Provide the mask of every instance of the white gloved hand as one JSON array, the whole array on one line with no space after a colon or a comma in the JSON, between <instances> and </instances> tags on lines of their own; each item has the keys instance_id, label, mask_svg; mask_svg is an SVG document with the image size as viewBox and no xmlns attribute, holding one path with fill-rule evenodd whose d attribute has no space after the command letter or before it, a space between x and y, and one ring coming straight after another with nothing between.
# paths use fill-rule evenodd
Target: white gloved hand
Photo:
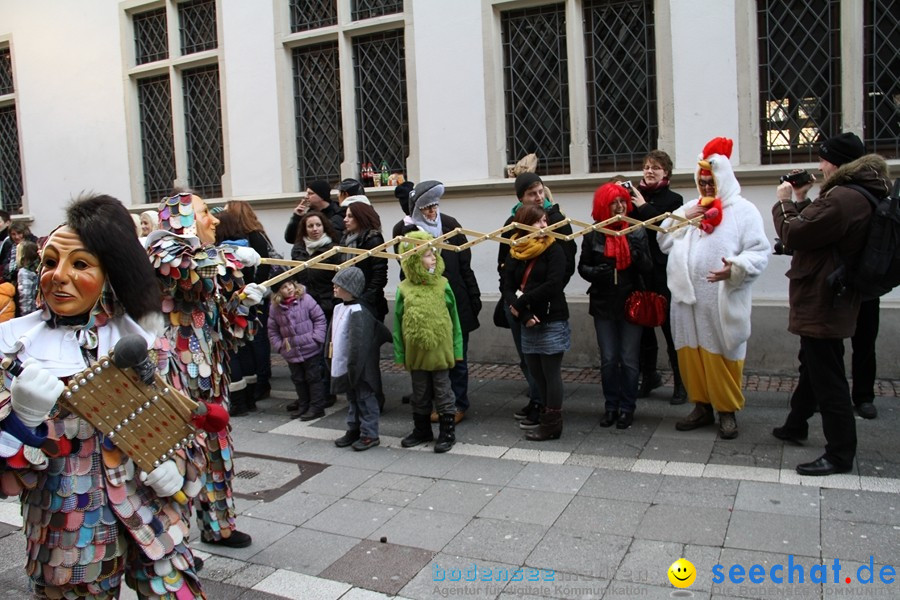
<instances>
[{"instance_id":1,"label":"white gloved hand","mask_svg":"<svg viewBox=\"0 0 900 600\"><path fill-rule=\"evenodd\" d=\"M180 473L177 466L173 460L167 460L149 474L141 473L141 481L146 485L153 489L159 497L169 497L181 490L184 479Z\"/></svg>"},{"instance_id":2,"label":"white gloved hand","mask_svg":"<svg viewBox=\"0 0 900 600\"><path fill-rule=\"evenodd\" d=\"M46 420L65 387L62 381L40 366L37 360L30 358L23 363L23 370L21 374L13 379L10 392L12 409L25 426L34 429Z\"/></svg>"},{"instance_id":3,"label":"white gloved hand","mask_svg":"<svg viewBox=\"0 0 900 600\"><path fill-rule=\"evenodd\" d=\"M264 297L268 295L269 290L264 286L254 283L250 283L245 286L242 291L243 296L242 303L246 306L253 306L261 303Z\"/></svg>"},{"instance_id":4,"label":"white gloved hand","mask_svg":"<svg viewBox=\"0 0 900 600\"><path fill-rule=\"evenodd\" d=\"M233 252L236 258L246 267L255 267L259 265L262 257L252 248L240 246L235 246Z\"/></svg>"}]
</instances>

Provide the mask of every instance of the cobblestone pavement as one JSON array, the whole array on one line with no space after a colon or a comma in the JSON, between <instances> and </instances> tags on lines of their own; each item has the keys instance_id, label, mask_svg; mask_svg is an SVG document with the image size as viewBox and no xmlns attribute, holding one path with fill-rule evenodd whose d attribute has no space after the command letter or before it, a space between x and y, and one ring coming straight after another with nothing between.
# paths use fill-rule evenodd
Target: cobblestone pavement
<instances>
[{"instance_id":1,"label":"cobblestone pavement","mask_svg":"<svg viewBox=\"0 0 900 600\"><path fill-rule=\"evenodd\" d=\"M561 440L527 443L511 414L525 402L524 386L515 366L476 364L471 367L471 409L457 429L458 444L448 454L435 455L430 447L400 449L399 439L411 429L410 409L398 400L410 390L408 377L387 363L382 364L388 405L381 421L381 446L362 453L333 447L343 430L347 403L340 399L324 418L307 423L289 419L284 407L295 398L285 366L275 363L272 397L259 403L259 412L233 421L237 451L235 489L241 529L253 534L254 544L244 549L223 549L199 543L194 548L207 561L202 576L210 600L290 598L308 600L465 597L478 598L755 598L900 597L900 582L886 583L900 564L900 463L896 439L900 418L896 381L879 381L878 420L856 420L860 443L856 468L851 473L820 478L799 478L792 467L820 455L824 442L818 417L811 420L810 439L804 446L786 445L769 434L784 418L793 377L747 375L747 407L738 416L740 436L732 441L719 440L715 427L677 433L673 423L691 408L668 404L671 386L663 386L639 402L633 427L624 431L600 428L601 393L596 369L566 370L565 428ZM18 503L0 501L0 597L27 597ZM670 565L682 556L696 566L696 582L681 591L673 587L666 573ZM121 598L136 598L128 589Z\"/></svg>"}]
</instances>

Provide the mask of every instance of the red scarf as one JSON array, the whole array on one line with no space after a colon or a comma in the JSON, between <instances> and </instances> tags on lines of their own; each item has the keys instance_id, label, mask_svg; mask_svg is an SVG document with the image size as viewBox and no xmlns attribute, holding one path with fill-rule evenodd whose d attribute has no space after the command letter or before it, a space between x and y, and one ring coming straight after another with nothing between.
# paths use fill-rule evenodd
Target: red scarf
<instances>
[{"instance_id":1,"label":"red scarf","mask_svg":"<svg viewBox=\"0 0 900 600\"><path fill-rule=\"evenodd\" d=\"M650 184L646 183L643 179L639 182L638 187L639 191L643 194L647 194L649 192L655 191L661 188L669 186L669 178L665 177L655 184Z\"/></svg>"},{"instance_id":2,"label":"red scarf","mask_svg":"<svg viewBox=\"0 0 900 600\"><path fill-rule=\"evenodd\" d=\"M626 236L614 236L605 234L605 256L615 259L615 267L618 272L627 269L631 264L631 258L630 247ZM617 231L625 228L630 225L625 222L618 222L607 225L607 228Z\"/></svg>"}]
</instances>

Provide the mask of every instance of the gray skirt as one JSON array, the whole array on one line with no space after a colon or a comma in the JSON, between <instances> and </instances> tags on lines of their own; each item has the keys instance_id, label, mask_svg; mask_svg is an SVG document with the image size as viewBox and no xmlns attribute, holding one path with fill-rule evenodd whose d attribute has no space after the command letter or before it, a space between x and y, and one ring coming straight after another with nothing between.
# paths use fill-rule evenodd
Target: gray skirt
<instances>
[{"instance_id":1,"label":"gray skirt","mask_svg":"<svg viewBox=\"0 0 900 600\"><path fill-rule=\"evenodd\" d=\"M554 321L547 323L542 323L530 328L523 325L521 329L521 346L523 354L558 354L570 350L571 340L570 325L567 321Z\"/></svg>"}]
</instances>

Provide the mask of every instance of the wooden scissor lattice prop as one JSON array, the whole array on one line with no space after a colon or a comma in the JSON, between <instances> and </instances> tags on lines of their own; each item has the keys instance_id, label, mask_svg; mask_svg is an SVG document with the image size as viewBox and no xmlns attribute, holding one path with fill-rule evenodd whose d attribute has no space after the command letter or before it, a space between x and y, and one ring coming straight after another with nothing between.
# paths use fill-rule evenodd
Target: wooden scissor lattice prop
<instances>
[{"instance_id":1,"label":"wooden scissor lattice prop","mask_svg":"<svg viewBox=\"0 0 900 600\"><path fill-rule=\"evenodd\" d=\"M488 233L484 233L462 228L456 228L432 240L425 241L405 236L397 236L371 249L364 249L335 246L323 253L307 261L264 258L260 260L264 264L287 266L287 270L261 284L270 287L292 277L307 268L339 271L372 257L391 258L401 260L411 254L423 252L430 247L459 252L486 241L493 241L513 246L541 235L547 235L561 241L572 241L592 231L597 231L612 236L626 235L640 228L647 228L663 233L669 233L690 226L695 226L702 220L702 216L690 219L670 213L664 213L644 222L620 214L599 223L592 224L568 218L541 229L518 223L513 223ZM354 254L352 258L338 264L324 262L339 254ZM416 246L400 254L393 251L393 247L402 242L412 243ZM559 234L555 230L568 224L582 228L570 234ZM466 243L457 245L446 242L460 233L470 238ZM514 240L504 237L503 234L512 230L523 230L526 234ZM612 230L606 226L623 221L630 225L620 230ZM656 225L669 217L677 223L665 228Z\"/></svg>"},{"instance_id":2,"label":"wooden scissor lattice prop","mask_svg":"<svg viewBox=\"0 0 900 600\"><path fill-rule=\"evenodd\" d=\"M101 358L89 368L73 376L59 400L61 405L85 420L101 432L144 471L148 473L172 456L175 452L191 442L195 433L191 420L198 404L170 386L156 373L152 385L145 384L133 368L119 368L113 363L111 351L110 356Z\"/></svg>"}]
</instances>

